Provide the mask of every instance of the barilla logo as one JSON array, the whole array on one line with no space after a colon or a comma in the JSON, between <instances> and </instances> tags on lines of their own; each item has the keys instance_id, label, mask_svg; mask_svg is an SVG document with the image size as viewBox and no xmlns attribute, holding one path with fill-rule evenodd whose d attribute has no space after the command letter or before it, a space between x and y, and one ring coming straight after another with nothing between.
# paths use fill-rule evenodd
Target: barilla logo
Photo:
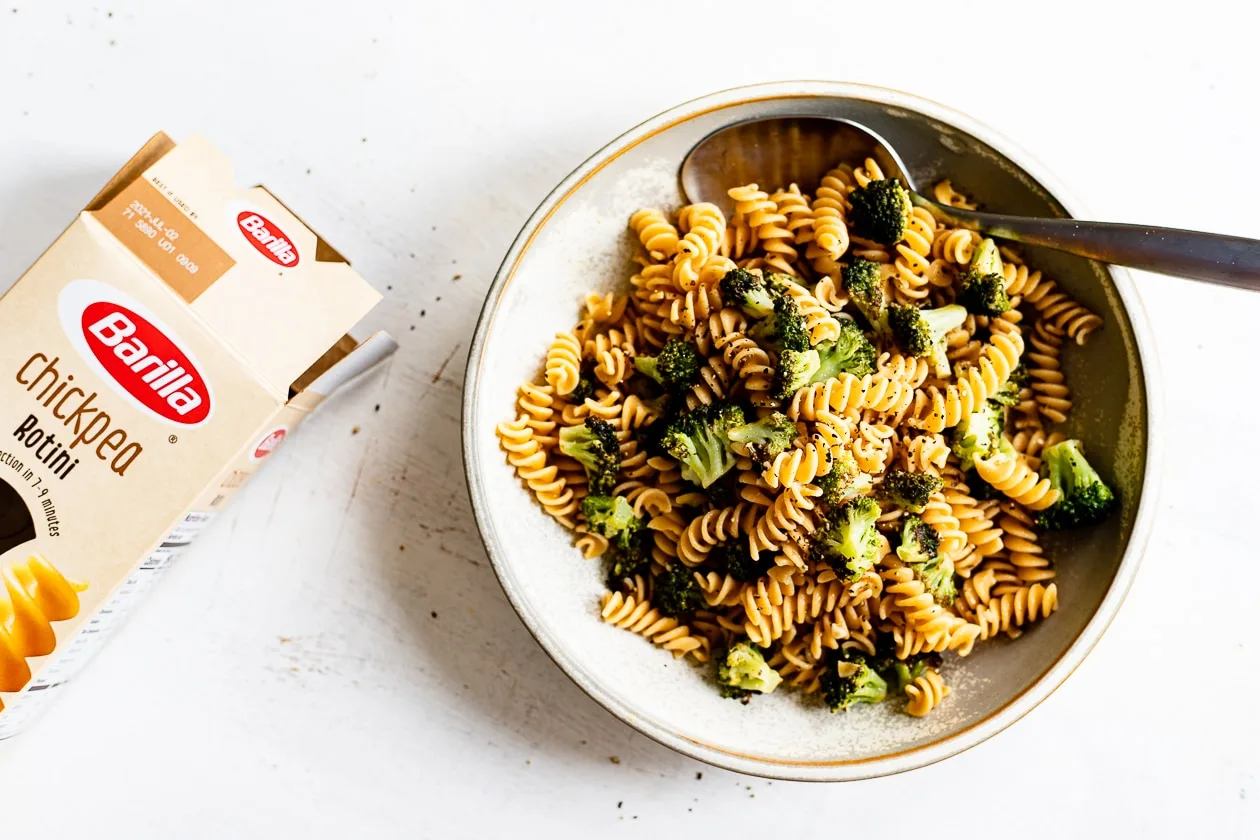
<instances>
[{"instance_id":1,"label":"barilla logo","mask_svg":"<svg viewBox=\"0 0 1260 840\"><path fill-rule=\"evenodd\" d=\"M79 280L66 286L59 297L59 313L63 327L76 349L106 382L135 405L169 423L184 426L198 426L209 418L214 408L211 390L193 356L178 344L170 329L166 327L141 304L113 288L97 281Z\"/></svg>"},{"instance_id":2,"label":"barilla logo","mask_svg":"<svg viewBox=\"0 0 1260 840\"><path fill-rule=\"evenodd\" d=\"M248 209L238 212L235 218L240 231L259 253L283 268L292 268L298 265L300 259L296 247L278 226L256 211Z\"/></svg>"},{"instance_id":3,"label":"barilla logo","mask_svg":"<svg viewBox=\"0 0 1260 840\"><path fill-rule=\"evenodd\" d=\"M261 461L272 453L283 441L287 435L288 431L287 426L282 426L273 430L263 437L255 446L253 451L250 456L251 460L256 461Z\"/></svg>"}]
</instances>

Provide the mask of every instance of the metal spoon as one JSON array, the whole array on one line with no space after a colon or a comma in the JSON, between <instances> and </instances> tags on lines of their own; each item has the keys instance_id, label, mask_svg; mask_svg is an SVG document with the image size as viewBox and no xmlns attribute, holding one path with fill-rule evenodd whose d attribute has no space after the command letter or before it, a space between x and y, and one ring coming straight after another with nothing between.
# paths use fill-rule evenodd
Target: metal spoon
<instances>
[{"instance_id":1,"label":"metal spoon","mask_svg":"<svg viewBox=\"0 0 1260 840\"><path fill-rule=\"evenodd\" d=\"M1260 241L1238 237L1137 225L1022 217L965 210L940 204L920 194L910 173L893 148L873 130L850 120L820 117L788 117L749 121L726 127L706 137L691 150L682 166L681 183L690 202L709 201L730 213L734 208L726 189L745 183L816 185L838 160L859 161L873 157L888 178L898 178L909 191L914 204L927 208L943 223L975 230L999 238L1052 248L1103 262L1260 292Z\"/></svg>"}]
</instances>

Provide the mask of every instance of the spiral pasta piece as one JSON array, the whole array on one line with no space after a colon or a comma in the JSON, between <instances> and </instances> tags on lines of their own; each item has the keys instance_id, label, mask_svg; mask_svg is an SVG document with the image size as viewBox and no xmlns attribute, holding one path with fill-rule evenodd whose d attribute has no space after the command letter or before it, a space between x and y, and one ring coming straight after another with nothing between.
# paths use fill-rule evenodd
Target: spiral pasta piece
<instances>
[{"instance_id":1,"label":"spiral pasta piece","mask_svg":"<svg viewBox=\"0 0 1260 840\"><path fill-rule=\"evenodd\" d=\"M707 405L724 398L730 391L733 377L723 358L716 356L709 358L701 368L698 381L686 395L685 401L689 410L701 405Z\"/></svg>"},{"instance_id":2,"label":"spiral pasta piece","mask_svg":"<svg viewBox=\"0 0 1260 840\"><path fill-rule=\"evenodd\" d=\"M914 403L915 391L910 385L881 374L869 374L861 378L843 373L838 376L800 389L794 395L787 414L793 419L814 421L820 418L828 422L833 415L853 414L869 409L885 414L901 414Z\"/></svg>"},{"instance_id":3,"label":"spiral pasta piece","mask_svg":"<svg viewBox=\"0 0 1260 840\"><path fill-rule=\"evenodd\" d=\"M1001 252L1004 258L1003 271L1008 295L1021 298L1024 303L1031 304L1037 311L1039 316L1067 335L1079 345L1083 345L1091 333L1103 325L1102 319L1077 302L1069 295L1061 290L1054 281L1045 279L1040 271L1027 269L1013 252L1003 248Z\"/></svg>"},{"instance_id":4,"label":"spiral pasta piece","mask_svg":"<svg viewBox=\"0 0 1260 840\"><path fill-rule=\"evenodd\" d=\"M661 211L653 209L641 209L631 216L629 224L652 259L659 262L674 256L679 246L679 232Z\"/></svg>"},{"instance_id":5,"label":"spiral pasta piece","mask_svg":"<svg viewBox=\"0 0 1260 840\"><path fill-rule=\"evenodd\" d=\"M967 200L965 196L955 190L949 180L945 179L935 185L933 195L938 203L964 210L977 210L977 205Z\"/></svg>"},{"instance_id":6,"label":"spiral pasta piece","mask_svg":"<svg viewBox=\"0 0 1260 840\"><path fill-rule=\"evenodd\" d=\"M1011 503L1005 503L1003 507L1004 513L998 523L1003 532L1004 545L1007 550L1007 561L1013 568L1019 580L1024 583L1045 582L1054 579L1055 573L1038 540L1037 534L1033 527L1033 518L1019 506Z\"/></svg>"},{"instance_id":7,"label":"spiral pasta piece","mask_svg":"<svg viewBox=\"0 0 1260 840\"><path fill-rule=\"evenodd\" d=\"M715 285L701 282L681 296L671 299L661 314L671 323L688 330L693 329L700 323L707 321L711 314L721 309L720 296Z\"/></svg>"},{"instance_id":8,"label":"spiral pasta piece","mask_svg":"<svg viewBox=\"0 0 1260 840\"><path fill-rule=\"evenodd\" d=\"M849 297L836 277L829 275L824 275L813 287L814 296L822 307L833 314L841 312L849 302Z\"/></svg>"},{"instance_id":9,"label":"spiral pasta piece","mask_svg":"<svg viewBox=\"0 0 1260 840\"><path fill-rule=\"evenodd\" d=\"M973 231L962 229L953 229L943 228L935 233L931 252L932 256L943 261L948 265L965 266L969 264L981 237Z\"/></svg>"},{"instance_id":10,"label":"spiral pasta piece","mask_svg":"<svg viewBox=\"0 0 1260 840\"><path fill-rule=\"evenodd\" d=\"M945 684L936 668L928 668L924 674L914 679L904 690L908 701L906 709L907 713L916 717L922 717L926 715L939 705L950 693L950 688Z\"/></svg>"},{"instance_id":11,"label":"spiral pasta piece","mask_svg":"<svg viewBox=\"0 0 1260 840\"><path fill-rule=\"evenodd\" d=\"M685 206L679 215L679 224L687 232L680 242L675 256L673 277L676 288L682 292L690 291L699 282L700 272L709 257L720 253L720 248L725 238L726 220L720 209L709 202Z\"/></svg>"},{"instance_id":12,"label":"spiral pasta piece","mask_svg":"<svg viewBox=\"0 0 1260 840\"><path fill-rule=\"evenodd\" d=\"M938 474L945 468L950 453L950 448L944 437L939 434L923 434L911 436L904 440L902 450L906 467L909 471Z\"/></svg>"},{"instance_id":13,"label":"spiral pasta piece","mask_svg":"<svg viewBox=\"0 0 1260 840\"><path fill-rule=\"evenodd\" d=\"M927 274L930 268L930 262L925 255L920 254L904 243L898 243L895 247L897 255L893 262L894 271L892 275L893 288L898 300L905 304L918 303L927 297L931 290Z\"/></svg>"},{"instance_id":14,"label":"spiral pasta piece","mask_svg":"<svg viewBox=\"0 0 1260 840\"><path fill-rule=\"evenodd\" d=\"M814 235L814 213L808 196L802 194L797 184L791 184L788 189L775 192L770 198L775 203L778 213L784 216L786 229L792 234L794 245L803 245L813 241Z\"/></svg>"},{"instance_id":15,"label":"spiral pasta piece","mask_svg":"<svg viewBox=\"0 0 1260 840\"><path fill-rule=\"evenodd\" d=\"M705 512L694 518L678 540L677 557L688 566L698 566L706 560L709 552L719 543L737 538L750 529L758 514L757 506L744 503L740 503L731 507Z\"/></svg>"},{"instance_id":16,"label":"spiral pasta piece","mask_svg":"<svg viewBox=\"0 0 1260 840\"><path fill-rule=\"evenodd\" d=\"M1023 456L999 453L987 459L975 455L975 466L978 475L990 485L1031 510L1043 510L1058 501L1059 492L1051 486L1049 479L1041 479L1028 465Z\"/></svg>"},{"instance_id":17,"label":"spiral pasta piece","mask_svg":"<svg viewBox=\"0 0 1260 840\"><path fill-rule=\"evenodd\" d=\"M1003 632L1013 638L1019 635L1025 625L1047 617L1058 609L1057 585L1051 582L1047 587L1037 582L1029 586L1002 585L994 588L988 604L981 610L977 611L977 620L981 628L981 639L989 639Z\"/></svg>"},{"instance_id":18,"label":"spiral pasta piece","mask_svg":"<svg viewBox=\"0 0 1260 840\"><path fill-rule=\"evenodd\" d=\"M742 597L746 584L737 580L729 574L721 574L715 571L703 572L696 571L694 575L705 602L711 607L726 607L737 606L742 603Z\"/></svg>"},{"instance_id":19,"label":"spiral pasta piece","mask_svg":"<svg viewBox=\"0 0 1260 840\"><path fill-rule=\"evenodd\" d=\"M953 509L942 492L932 494L921 516L922 520L935 528L940 542L939 549L941 557L952 561L962 554L968 543L966 534L961 528L960 521L953 515Z\"/></svg>"},{"instance_id":20,"label":"spiral pasta piece","mask_svg":"<svg viewBox=\"0 0 1260 840\"><path fill-rule=\"evenodd\" d=\"M942 493L943 500L949 505L952 516L958 523L958 528L964 535L970 551L963 551L954 559L956 572L966 578L975 566L986 557L993 556L1004 549L1003 529L995 526L975 500L965 492L965 485L955 485L947 484Z\"/></svg>"},{"instance_id":21,"label":"spiral pasta piece","mask_svg":"<svg viewBox=\"0 0 1260 840\"><path fill-rule=\"evenodd\" d=\"M773 212L762 215L760 226L757 230L757 235L764 253L765 264L773 269L797 277L798 272L794 265L798 256L793 244L795 235L788 225L788 218L778 207L776 202L771 198L771 202L774 206Z\"/></svg>"},{"instance_id":22,"label":"spiral pasta piece","mask_svg":"<svg viewBox=\"0 0 1260 840\"><path fill-rule=\"evenodd\" d=\"M558 444L558 437L554 434L557 427L556 414L557 401L552 386L538 386L523 382L519 388L517 406L527 419L527 423L540 447L553 451Z\"/></svg>"},{"instance_id":23,"label":"spiral pasta piece","mask_svg":"<svg viewBox=\"0 0 1260 840\"><path fill-rule=\"evenodd\" d=\"M1004 385L1019 362L1024 343L1018 334L994 334L984 348L977 364L958 367L956 384L943 387L929 386L917 394L914 415L908 422L933 434L954 426L978 408Z\"/></svg>"},{"instance_id":24,"label":"spiral pasta piece","mask_svg":"<svg viewBox=\"0 0 1260 840\"><path fill-rule=\"evenodd\" d=\"M786 487L776 498L772 506L766 510L749 534L750 555L756 560L762 551L785 551L788 560L803 567L803 558L791 557L791 549L785 550L788 542L798 531L813 532L815 524L810 512L815 508L814 499L821 495L821 490L815 485L803 484Z\"/></svg>"},{"instance_id":25,"label":"spiral pasta piece","mask_svg":"<svg viewBox=\"0 0 1260 840\"><path fill-rule=\"evenodd\" d=\"M554 341L548 350L545 363L545 376L549 385L555 389L555 393L562 396L571 393L579 383L582 347L572 332L557 333Z\"/></svg>"},{"instance_id":26,"label":"spiral pasta piece","mask_svg":"<svg viewBox=\"0 0 1260 840\"><path fill-rule=\"evenodd\" d=\"M840 323L813 295L808 289L796 283L788 283L783 286L784 291L794 299L810 333L810 340L813 345L825 341L834 341L840 334Z\"/></svg>"},{"instance_id":27,"label":"spiral pasta piece","mask_svg":"<svg viewBox=\"0 0 1260 840\"><path fill-rule=\"evenodd\" d=\"M801 442L776 456L763 472L762 477L771 489L800 484L808 484L830 472L832 465L830 448L822 437L816 435L813 439Z\"/></svg>"},{"instance_id":28,"label":"spiral pasta piece","mask_svg":"<svg viewBox=\"0 0 1260 840\"><path fill-rule=\"evenodd\" d=\"M619 592L608 592L601 598L600 615L604 622L642 636L654 644L674 654L677 659L689 654L699 662L708 661L709 645L705 637L692 634L690 628L674 619L661 614L647 602Z\"/></svg>"},{"instance_id":29,"label":"spiral pasta piece","mask_svg":"<svg viewBox=\"0 0 1260 840\"><path fill-rule=\"evenodd\" d=\"M885 582L884 593L903 614L907 624L926 637L947 636L962 620L937 603L921 582L915 576L912 570L906 567L884 569L881 574Z\"/></svg>"},{"instance_id":30,"label":"spiral pasta piece","mask_svg":"<svg viewBox=\"0 0 1260 840\"><path fill-rule=\"evenodd\" d=\"M766 390L769 386L769 377L774 373L769 354L754 341L742 332L734 332L715 341L715 347L722 350L723 361L742 379L746 380L758 376L765 381L764 387L759 386L756 390ZM747 382L746 387L753 388Z\"/></svg>"},{"instance_id":31,"label":"spiral pasta piece","mask_svg":"<svg viewBox=\"0 0 1260 840\"><path fill-rule=\"evenodd\" d=\"M576 524L574 517L579 507L573 492L559 474L558 468L553 464L548 463L547 452L538 442L526 416L522 415L517 420L500 423L496 428L500 443L507 455L507 459L532 492L546 513L568 528L573 529Z\"/></svg>"},{"instance_id":32,"label":"spiral pasta piece","mask_svg":"<svg viewBox=\"0 0 1260 840\"><path fill-rule=\"evenodd\" d=\"M811 260L814 270L821 274L837 277L840 271L839 260L849 248L850 239L845 220L847 208L847 194L852 185L844 180L850 176L836 168L824 175L811 206L814 222L805 258Z\"/></svg>"},{"instance_id":33,"label":"spiral pasta piece","mask_svg":"<svg viewBox=\"0 0 1260 840\"><path fill-rule=\"evenodd\" d=\"M1030 339L1031 346L1027 355L1027 367L1038 410L1048 422L1063 423L1072 406L1070 393L1061 370L1060 354L1064 333L1043 319L1038 319Z\"/></svg>"},{"instance_id":34,"label":"spiral pasta piece","mask_svg":"<svg viewBox=\"0 0 1260 840\"><path fill-rule=\"evenodd\" d=\"M590 293L585 296L586 321L593 325L604 324L614 324L622 320L629 301L627 296L609 292L603 295L596 293Z\"/></svg>"},{"instance_id":35,"label":"spiral pasta piece","mask_svg":"<svg viewBox=\"0 0 1260 840\"><path fill-rule=\"evenodd\" d=\"M595 559L604 554L608 549L609 543L607 539L600 534L590 531L584 526L577 526L578 535L574 543L585 559Z\"/></svg>"}]
</instances>

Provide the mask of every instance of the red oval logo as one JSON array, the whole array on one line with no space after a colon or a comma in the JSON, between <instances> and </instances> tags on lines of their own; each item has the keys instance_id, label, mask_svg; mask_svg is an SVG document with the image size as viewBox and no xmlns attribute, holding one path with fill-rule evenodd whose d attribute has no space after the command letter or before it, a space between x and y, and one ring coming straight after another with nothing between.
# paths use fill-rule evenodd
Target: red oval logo
<instances>
[{"instance_id":1,"label":"red oval logo","mask_svg":"<svg viewBox=\"0 0 1260 840\"><path fill-rule=\"evenodd\" d=\"M187 425L198 425L210 415L211 401L206 382L185 353L169 338L144 318L126 307L106 300L90 304L83 310L81 325L88 346L105 371L130 395L151 411L172 422Z\"/></svg>"},{"instance_id":2,"label":"red oval logo","mask_svg":"<svg viewBox=\"0 0 1260 840\"><path fill-rule=\"evenodd\" d=\"M287 435L287 428L278 428L270 433L259 442L256 447L252 456L255 461L260 460L270 455L280 444Z\"/></svg>"},{"instance_id":3,"label":"red oval logo","mask_svg":"<svg viewBox=\"0 0 1260 840\"><path fill-rule=\"evenodd\" d=\"M280 228L257 212L246 210L237 214L237 224L245 238L264 256L281 267L290 268L297 266L299 262L299 255L296 247Z\"/></svg>"}]
</instances>

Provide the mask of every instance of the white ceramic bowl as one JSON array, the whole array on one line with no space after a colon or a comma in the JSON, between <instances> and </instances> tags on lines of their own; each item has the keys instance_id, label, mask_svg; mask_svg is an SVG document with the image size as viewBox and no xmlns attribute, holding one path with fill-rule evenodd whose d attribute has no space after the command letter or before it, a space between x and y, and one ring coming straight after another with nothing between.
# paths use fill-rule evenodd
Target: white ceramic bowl
<instances>
[{"instance_id":1,"label":"white ceramic bowl","mask_svg":"<svg viewBox=\"0 0 1260 840\"><path fill-rule=\"evenodd\" d=\"M851 117L874 128L898 149L921 184L944 176L992 210L1033 215L1080 215L1080 207L1039 164L995 132L958 112L907 94L866 86L826 82L789 82L727 90L674 108L623 134L576 169L544 200L513 244L490 290L471 348L465 388L463 443L470 495L488 554L512 604L544 649L583 690L621 719L663 744L710 763L746 773L796 780L849 780L903 771L946 758L983 741L1020 718L1056 688L1084 658L1117 612L1136 571L1151 526L1158 457L1158 394L1149 329L1128 273L1053 252L1026 249L1027 258L1104 318L1105 326L1085 347L1066 350L1065 368L1076 402L1067 430L1087 440L1092 460L1115 479L1123 503L1121 514L1102 526L1048 541L1050 555L1057 561L1061 610L1014 642L985 642L967 660L949 659L944 672L955 693L926 719L910 718L885 704L834 715L785 691L744 706L721 698L697 667L673 659L635 635L601 624L597 604L604 587L599 562L582 560L566 532L543 515L506 463L495 436L495 423L513 416L517 384L538 376L546 346L555 332L572 328L584 292L626 287L635 245L627 229L628 215L641 206L675 208L683 203L676 172L693 144L720 127L755 117L810 114Z\"/></svg>"}]
</instances>

